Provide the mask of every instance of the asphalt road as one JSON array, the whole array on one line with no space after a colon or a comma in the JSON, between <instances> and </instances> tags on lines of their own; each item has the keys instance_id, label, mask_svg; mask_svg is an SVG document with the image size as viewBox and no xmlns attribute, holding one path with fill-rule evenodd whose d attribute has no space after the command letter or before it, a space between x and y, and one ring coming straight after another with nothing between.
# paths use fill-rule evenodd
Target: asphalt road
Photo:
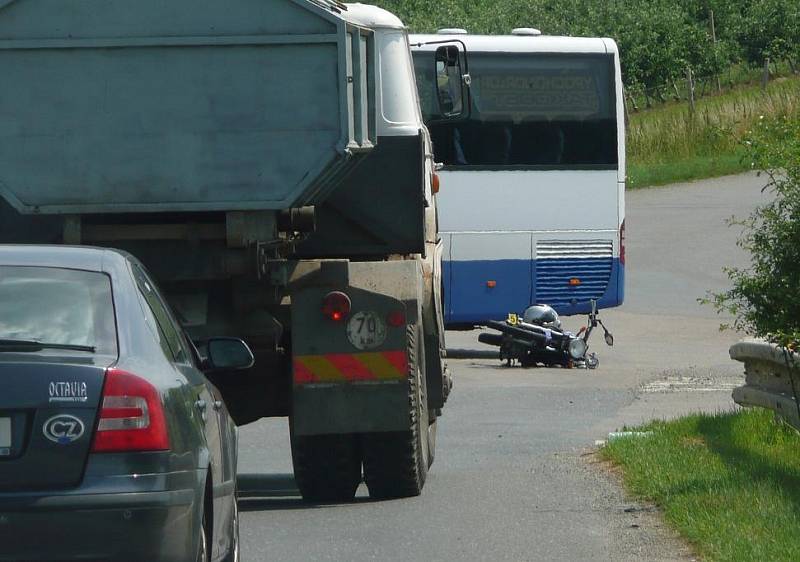
<instances>
[{"instance_id":1,"label":"asphalt road","mask_svg":"<svg viewBox=\"0 0 800 562\"><path fill-rule=\"evenodd\" d=\"M690 560L689 551L663 526L654 510L625 499L614 476L591 454L594 443L622 425L694 411L733 408L729 390L742 379L741 369L727 358L727 349L738 335L719 332L717 314L695 302L708 291L726 287L722 266L746 264L746 257L735 245L737 232L724 224L731 215L744 216L765 197L760 191L763 179L750 175L628 193L627 206L627 299L623 308L602 313L616 337L616 347L608 349L599 338L593 340L601 361L597 371L505 368L493 359L451 359L457 385L440 421L437 457L422 497L386 502L370 502L362 485L356 504L312 507L300 501L292 481L286 420L267 420L242 428L239 439L241 484L259 497L241 501L243 561L479 560ZM448 333L448 347L478 349L476 332ZM583 321L576 317L565 320L568 328L576 329Z\"/></svg>"}]
</instances>

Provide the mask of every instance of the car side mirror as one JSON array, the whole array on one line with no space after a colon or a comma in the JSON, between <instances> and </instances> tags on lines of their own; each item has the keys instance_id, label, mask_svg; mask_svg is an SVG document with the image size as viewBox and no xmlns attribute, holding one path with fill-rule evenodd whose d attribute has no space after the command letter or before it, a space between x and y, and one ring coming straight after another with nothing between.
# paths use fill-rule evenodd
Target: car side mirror
<instances>
[{"instance_id":1,"label":"car side mirror","mask_svg":"<svg viewBox=\"0 0 800 562\"><path fill-rule=\"evenodd\" d=\"M252 352L246 343L242 339L227 337L215 337L209 339L205 342L206 358L204 362L204 370L209 371L236 370L241 370L248 369L254 365L254 357Z\"/></svg>"},{"instance_id":2,"label":"car side mirror","mask_svg":"<svg viewBox=\"0 0 800 562\"><path fill-rule=\"evenodd\" d=\"M449 121L460 120L468 117L470 110L469 85L471 81L469 74L462 70L461 51L457 45L450 44L439 47L435 53L436 100L438 107L436 121Z\"/></svg>"}]
</instances>

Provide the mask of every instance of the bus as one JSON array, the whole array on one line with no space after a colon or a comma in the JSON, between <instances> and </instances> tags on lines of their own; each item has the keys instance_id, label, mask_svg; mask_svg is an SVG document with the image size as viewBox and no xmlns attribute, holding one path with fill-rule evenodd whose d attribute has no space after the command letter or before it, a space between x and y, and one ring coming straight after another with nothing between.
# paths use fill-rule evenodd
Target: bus
<instances>
[{"instance_id":1,"label":"bus","mask_svg":"<svg viewBox=\"0 0 800 562\"><path fill-rule=\"evenodd\" d=\"M420 104L433 141L441 188L438 194L439 229L443 240L443 280L445 324L450 328L468 328L521 311L533 304L547 304L563 315L589 313L593 299L599 308L616 307L624 301L625 237L625 115L618 48L612 39L543 36L536 30L523 27L505 36L470 35L463 30L444 30L434 35L411 35ZM432 109L446 107L448 75L441 61L432 64L429 52L447 41L463 45L470 81L470 110L467 120L446 122Z\"/></svg>"}]
</instances>

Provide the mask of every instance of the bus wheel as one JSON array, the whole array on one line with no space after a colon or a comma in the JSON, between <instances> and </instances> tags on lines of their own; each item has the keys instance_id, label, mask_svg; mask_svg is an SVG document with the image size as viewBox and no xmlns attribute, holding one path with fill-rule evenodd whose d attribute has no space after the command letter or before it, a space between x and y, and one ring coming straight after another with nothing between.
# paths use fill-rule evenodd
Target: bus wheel
<instances>
[{"instance_id":1,"label":"bus wheel","mask_svg":"<svg viewBox=\"0 0 800 562\"><path fill-rule=\"evenodd\" d=\"M361 459L357 437L351 434L330 435L298 436L290 429L290 435L295 481L304 500L310 502L351 502L361 481Z\"/></svg>"},{"instance_id":2,"label":"bus wheel","mask_svg":"<svg viewBox=\"0 0 800 562\"><path fill-rule=\"evenodd\" d=\"M362 434L365 482L372 498L384 499L416 496L420 494L425 482L430 461L429 436L429 420L425 381L420 366L424 364L424 352L421 345L422 339L417 336L417 327L409 326L407 335L409 372L408 378L409 427L408 431Z\"/></svg>"}]
</instances>

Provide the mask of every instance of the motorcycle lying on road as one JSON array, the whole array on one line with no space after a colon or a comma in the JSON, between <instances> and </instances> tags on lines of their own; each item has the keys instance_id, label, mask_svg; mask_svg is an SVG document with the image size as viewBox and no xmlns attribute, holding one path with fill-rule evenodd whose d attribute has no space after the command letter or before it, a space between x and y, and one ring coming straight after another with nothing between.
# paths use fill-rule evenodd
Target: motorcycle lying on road
<instances>
[{"instance_id":1,"label":"motorcycle lying on road","mask_svg":"<svg viewBox=\"0 0 800 562\"><path fill-rule=\"evenodd\" d=\"M595 353L588 353L589 339L593 330L598 326L602 327L606 344L613 347L614 337L598 316L596 301L592 300L587 322L576 334L561 329L561 323L556 312L551 307L544 305L537 305L527 308L521 318L512 312L505 321L488 321L485 326L501 333L498 334L485 332L480 334L478 340L483 343L499 347L499 358L510 366L517 362L524 367L531 367L542 365L549 367L558 366L565 368L584 368L593 369L598 366L599 361Z\"/></svg>"}]
</instances>

